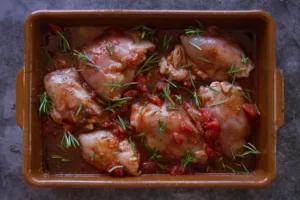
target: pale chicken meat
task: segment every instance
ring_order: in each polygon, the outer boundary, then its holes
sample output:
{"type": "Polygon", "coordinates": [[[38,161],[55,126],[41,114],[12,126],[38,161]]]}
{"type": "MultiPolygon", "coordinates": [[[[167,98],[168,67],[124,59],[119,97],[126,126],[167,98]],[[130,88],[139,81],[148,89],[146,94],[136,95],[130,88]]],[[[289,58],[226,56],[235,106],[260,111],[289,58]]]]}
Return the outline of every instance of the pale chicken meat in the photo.
{"type": "Polygon", "coordinates": [[[53,111],[51,112],[51,116],[57,123],[61,124],[64,122],[76,124],[87,124],[98,123],[102,121],[103,117],[102,115],[103,111],[101,107],[93,100],[91,99],[91,95],[82,87],[79,73],[73,68],[58,70],[47,74],[44,78],[44,83],[45,89],[53,104],[53,111]]]}
{"type": "Polygon", "coordinates": [[[86,59],[80,59],[79,66],[82,75],[86,81],[96,92],[99,96],[105,100],[113,100],[117,99],[121,96],[121,92],[126,89],[126,84],[131,82],[134,80],[135,76],[136,67],[146,59],[146,53],[155,50],[155,44],[145,40],[139,41],[139,33],[131,32],[110,31],[110,32],[104,34],[85,47],[83,51],[86,55],[86,59]]]}
{"type": "Polygon", "coordinates": [[[227,82],[212,82],[210,85],[211,88],[201,86],[198,94],[200,99],[204,102],[204,106],[211,112],[212,116],[218,120],[220,124],[220,133],[219,137],[222,150],[225,155],[231,157],[232,155],[231,149],[235,154],[240,154],[243,150],[243,146],[245,143],[245,139],[250,133],[250,122],[246,114],[242,108],[243,104],[246,102],[243,96],[242,97],[243,92],[240,86],[234,86],[227,82]]]}
{"type": "Polygon", "coordinates": [[[191,62],[186,56],[183,47],[180,45],[176,45],[174,49],[167,58],[163,57],[162,57],[160,63],[159,61],[160,72],[161,74],[168,75],[169,79],[172,80],[180,81],[189,80],[189,72],[187,68],[191,67],[192,63],[191,62]]]}
{"type": "Polygon", "coordinates": [[[177,110],[170,111],[166,108],[171,105],[164,103],[161,107],[150,103],[143,108],[143,104],[137,103],[132,106],[132,110],[131,114],[130,119],[131,124],[136,127],[136,132],[144,132],[146,140],[147,145],[151,148],[155,148],[161,153],[168,156],[178,159],[182,158],[186,152],[192,152],[195,156],[193,162],[195,163],[206,164],[208,157],[204,149],[206,144],[199,134],[196,128],[193,124],[185,110],[181,107],[177,105],[177,110]]]}
{"type": "Polygon", "coordinates": [[[114,162],[118,165],[123,166],[124,171],[131,175],[135,175],[133,176],[139,175],[139,162],[140,160],[139,155],[135,148],[136,147],[131,146],[127,139],[120,139],[112,134],[110,131],[103,130],[93,131],[95,132],[80,134],[79,139],[82,149],[82,155],[85,160],[90,164],[94,166],[101,171],[106,171],[110,164],[114,162]]]}
{"type": "Polygon", "coordinates": [[[236,72],[235,74],[236,78],[248,77],[251,71],[254,67],[253,62],[247,57],[242,49],[233,41],[227,37],[223,37],[222,35],[218,35],[210,34],[208,30],[208,32],[204,34],[199,37],[195,36],[189,38],[183,35],[180,37],[182,45],[187,56],[194,64],[192,67],[192,72],[202,78],[210,80],[219,81],[223,81],[232,79],[233,75],[229,70],[236,72]]]}

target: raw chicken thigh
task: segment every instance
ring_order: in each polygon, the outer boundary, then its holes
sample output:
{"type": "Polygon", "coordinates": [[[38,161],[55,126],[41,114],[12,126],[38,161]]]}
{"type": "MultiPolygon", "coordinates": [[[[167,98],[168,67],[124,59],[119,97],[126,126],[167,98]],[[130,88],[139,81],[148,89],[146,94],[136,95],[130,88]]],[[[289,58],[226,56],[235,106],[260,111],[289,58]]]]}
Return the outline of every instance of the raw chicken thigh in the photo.
{"type": "Polygon", "coordinates": [[[207,87],[201,86],[199,90],[199,98],[203,101],[206,108],[211,112],[212,116],[218,120],[220,124],[220,133],[219,137],[222,150],[225,155],[231,157],[232,155],[231,150],[237,154],[243,152],[243,146],[245,143],[245,139],[250,133],[250,127],[249,120],[242,107],[245,102],[242,89],[238,86],[233,86],[227,82],[212,82],[210,87],[217,91],[212,90],[207,87]]]}
{"type": "Polygon", "coordinates": [[[167,108],[168,104],[164,103],[161,107],[150,103],[142,110],[143,105],[137,103],[132,106],[132,110],[130,118],[131,124],[136,127],[136,132],[145,132],[146,136],[146,141],[147,145],[151,148],[156,148],[160,152],[171,157],[178,159],[180,158],[188,151],[195,155],[193,162],[196,163],[206,164],[208,157],[204,149],[205,143],[192,123],[187,113],[183,108],[178,106],[177,110],[172,111],[168,111],[167,108]]]}
{"type": "Polygon", "coordinates": [[[101,171],[108,170],[109,166],[114,162],[118,165],[123,166],[124,171],[131,175],[138,175],[139,161],[140,160],[139,155],[135,149],[135,148],[130,145],[127,139],[121,140],[108,131],[100,130],[101,131],[96,131],[89,133],[80,134],[79,138],[82,148],[82,155],[85,160],[89,163],[97,168],[101,171]]]}
{"type": "Polygon", "coordinates": [[[211,80],[222,81],[231,79],[229,72],[230,68],[238,71],[236,74],[236,78],[248,77],[250,72],[254,67],[252,61],[245,57],[243,50],[236,44],[228,38],[218,35],[210,34],[208,29],[208,32],[198,37],[195,36],[190,38],[182,35],[180,38],[185,51],[188,57],[194,64],[192,67],[192,71],[201,78],[205,78],[211,80]]]}
{"type": "Polygon", "coordinates": [[[121,96],[121,92],[126,89],[125,84],[133,81],[135,76],[136,67],[146,59],[146,52],[154,50],[155,47],[153,43],[145,40],[139,41],[138,33],[114,31],[110,31],[88,45],[82,50],[86,54],[87,58],[80,60],[79,66],[82,75],[87,82],[96,92],[99,96],[106,100],[113,100],[117,99],[121,96]]]}
{"type": "Polygon", "coordinates": [[[77,124],[96,123],[101,121],[103,117],[102,114],[102,109],[91,97],[82,86],[80,77],[77,71],[73,67],[68,69],[58,70],[47,74],[44,78],[44,84],[46,91],[54,105],[53,108],[53,112],[51,112],[51,116],[57,123],[62,124],[63,122],[67,122],[77,124]]]}

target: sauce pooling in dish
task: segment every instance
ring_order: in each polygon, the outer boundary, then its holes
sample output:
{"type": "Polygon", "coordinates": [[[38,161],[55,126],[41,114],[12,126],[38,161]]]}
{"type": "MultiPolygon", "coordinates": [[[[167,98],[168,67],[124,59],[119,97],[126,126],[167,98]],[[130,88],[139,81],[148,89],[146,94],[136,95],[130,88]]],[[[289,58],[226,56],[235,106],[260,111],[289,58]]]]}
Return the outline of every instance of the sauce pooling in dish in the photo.
{"type": "MultiPolygon", "coordinates": [[[[243,50],[241,41],[237,38],[232,37],[230,32],[221,31],[214,27],[203,28],[202,24],[196,20],[196,25],[183,30],[156,30],[143,26],[126,29],[95,27],[65,28],[50,23],[45,38],[45,43],[42,49],[45,56],[44,81],[45,90],[40,96],[40,112],[44,142],[45,170],[51,173],[105,173],[112,176],[138,176],[144,174],[169,173],[170,175],[218,172],[227,173],[246,174],[251,172],[252,156],[261,153],[250,141],[260,112],[252,99],[253,91],[251,72],[255,67],[254,63],[243,50]]],[[[246,43],[252,40],[248,38],[246,43]]]]}

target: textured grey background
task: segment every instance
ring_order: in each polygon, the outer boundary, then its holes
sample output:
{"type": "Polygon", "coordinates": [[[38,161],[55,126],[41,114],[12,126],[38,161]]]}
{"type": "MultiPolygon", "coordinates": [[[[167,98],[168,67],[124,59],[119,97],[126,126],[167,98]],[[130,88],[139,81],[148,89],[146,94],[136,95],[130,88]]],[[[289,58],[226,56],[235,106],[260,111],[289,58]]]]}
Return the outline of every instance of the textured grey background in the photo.
{"type": "Polygon", "coordinates": [[[297,85],[300,75],[300,0],[294,0],[220,0],[216,1],[210,0],[194,0],[190,1],[180,0],[150,0],[146,1],[140,0],[49,0],[45,1],[21,0],[0,0],[0,122],[0,199],[75,199],[154,199],[158,200],[177,199],[300,199],[300,149],[299,145],[300,139],[300,125],[299,110],[300,90],[297,85]],[[22,156],[22,136],[21,129],[15,125],[15,75],[21,68],[23,64],[23,23],[26,16],[31,12],[40,9],[176,9],[219,10],[224,9],[228,10],[247,9],[262,9],[271,13],[275,18],[277,25],[277,67],[283,71],[285,82],[285,126],[278,132],[277,143],[277,176],[273,184],[269,188],[259,190],[251,189],[63,189],[35,188],[29,187],[23,178],[21,170],[22,156]]]}

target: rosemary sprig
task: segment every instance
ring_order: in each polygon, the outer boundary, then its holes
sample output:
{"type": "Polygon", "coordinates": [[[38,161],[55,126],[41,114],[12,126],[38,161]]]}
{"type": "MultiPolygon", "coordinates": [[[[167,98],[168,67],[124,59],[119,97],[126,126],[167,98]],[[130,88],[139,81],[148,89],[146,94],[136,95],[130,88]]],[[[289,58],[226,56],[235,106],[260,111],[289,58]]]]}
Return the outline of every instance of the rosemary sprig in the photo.
{"type": "Polygon", "coordinates": [[[220,91],[213,88],[210,86],[208,86],[208,90],[209,89],[215,92],[219,92],[220,91]]]}
{"type": "Polygon", "coordinates": [[[54,105],[52,101],[50,100],[50,96],[45,92],[41,95],[39,95],[40,97],[39,115],[41,116],[42,113],[46,113],[48,114],[53,111],[53,107],[54,105]]]}
{"type": "Polygon", "coordinates": [[[103,100],[99,98],[97,98],[97,101],[101,104],[105,106],[108,106],[109,103],[108,103],[103,100]]]}
{"type": "Polygon", "coordinates": [[[141,114],[143,112],[144,108],[148,105],[148,101],[146,101],[142,107],[141,109],[140,107],[139,114],[141,114]]]}
{"type": "Polygon", "coordinates": [[[188,63],[190,64],[183,65],[177,68],[178,69],[185,69],[190,67],[194,64],[188,63]]]}
{"type": "Polygon", "coordinates": [[[76,138],[76,137],[73,136],[69,131],[65,131],[63,136],[61,140],[61,146],[63,146],[67,148],[67,149],[72,146],[73,147],[76,149],[78,147],[80,147],[80,144],[76,138]]]}
{"type": "Polygon", "coordinates": [[[151,111],[151,112],[146,114],[146,116],[152,116],[158,112],[156,111],[151,111]]]}
{"type": "Polygon", "coordinates": [[[189,72],[189,77],[192,85],[195,90],[196,90],[196,88],[192,75],[190,71],[189,72]]]}
{"type": "Polygon", "coordinates": [[[248,64],[249,60],[249,58],[244,56],[246,55],[241,51],[240,52],[241,58],[241,62],[245,64],[248,64]]]}
{"type": "Polygon", "coordinates": [[[156,56],[158,55],[155,53],[151,55],[143,64],[138,70],[136,74],[142,73],[148,71],[152,69],[151,67],[146,68],[147,66],[158,63],[160,60],[160,58],[156,56]]]}
{"type": "Polygon", "coordinates": [[[182,96],[180,95],[175,95],[176,99],[175,101],[179,103],[180,104],[182,104],[182,96]]]}
{"type": "Polygon", "coordinates": [[[118,119],[113,119],[113,121],[115,121],[118,125],[122,127],[123,130],[124,128],[124,131],[127,127],[125,122],[118,114],[118,119]]]}
{"type": "Polygon", "coordinates": [[[164,122],[163,120],[159,119],[158,122],[159,133],[162,135],[165,131],[167,126],[164,122]]]}
{"type": "Polygon", "coordinates": [[[113,167],[108,171],[110,173],[116,169],[121,168],[123,168],[123,166],[119,165],[117,165],[113,167]]]}
{"type": "Polygon", "coordinates": [[[176,88],[180,87],[174,82],[168,79],[165,80],[169,83],[168,84],[175,88],[176,88]]]}
{"type": "Polygon", "coordinates": [[[46,65],[46,61],[49,60],[55,67],[56,69],[57,67],[57,65],[53,57],[47,48],[45,47],[46,46],[42,47],[42,52],[45,62],[46,65]]]}
{"type": "Polygon", "coordinates": [[[56,30],[55,33],[56,31],[56,36],[58,41],[59,47],[60,49],[65,51],[67,50],[71,50],[71,48],[68,40],[70,37],[67,33],[60,31],[56,30]]]}
{"type": "Polygon", "coordinates": [[[175,104],[171,97],[170,96],[170,92],[169,88],[163,87],[162,88],[162,89],[164,93],[165,99],[167,99],[174,107],[175,105],[175,104]]]}
{"type": "Polygon", "coordinates": [[[154,37],[155,30],[151,29],[144,25],[140,25],[135,27],[134,26],[133,30],[136,30],[141,32],[141,37],[140,35],[139,44],[141,40],[146,39],[153,41],[153,37],[154,37]]]}
{"type": "Polygon", "coordinates": [[[184,170],[188,165],[192,163],[195,158],[195,155],[190,152],[191,151],[186,151],[181,161],[183,169],[184,170]]]}
{"type": "Polygon", "coordinates": [[[79,59],[81,60],[85,60],[87,62],[86,65],[91,67],[100,68],[100,67],[95,64],[94,61],[89,58],[85,51],[81,52],[80,52],[76,50],[74,50],[73,56],[75,56],[79,59]]]}
{"type": "Polygon", "coordinates": [[[166,106],[166,109],[169,111],[173,111],[178,109],[174,106],[166,106]]]}
{"type": "Polygon", "coordinates": [[[201,50],[202,50],[202,48],[194,43],[190,41],[189,40],[189,44],[196,48],[196,49],[201,50]]]}
{"type": "MultiPolygon", "coordinates": [[[[110,110],[110,111],[114,112],[114,109],[121,107],[125,104],[130,100],[132,100],[132,97],[125,97],[117,99],[112,102],[106,103],[106,110],[110,110]]],[[[99,101],[101,99],[98,99],[98,103],[99,101]]],[[[105,103],[104,101],[101,102],[105,103]]]]}
{"type": "Polygon", "coordinates": [[[72,162],[72,159],[64,156],[54,154],[50,157],[53,159],[61,159],[61,161],[66,162],[72,162]]]}
{"type": "Polygon", "coordinates": [[[78,108],[77,113],[76,111],[76,116],[78,116],[82,109],[84,105],[82,102],[78,108]]]}
{"type": "Polygon", "coordinates": [[[106,47],[107,50],[110,54],[111,56],[114,52],[114,50],[115,46],[112,44],[108,44],[106,47]]]}
{"type": "Polygon", "coordinates": [[[157,148],[157,147],[152,148],[150,147],[146,144],[145,145],[145,146],[149,153],[151,153],[150,161],[152,159],[156,159],[162,157],[159,153],[158,149],[157,148]]]}
{"type": "Polygon", "coordinates": [[[120,81],[118,81],[114,83],[104,84],[104,85],[112,88],[112,90],[116,89],[117,88],[122,88],[127,86],[134,85],[138,84],[138,82],[130,82],[122,84],[121,85],[120,81]]]}
{"type": "Polygon", "coordinates": [[[128,141],[132,148],[133,148],[134,150],[135,146],[134,142],[133,142],[131,137],[129,135],[128,141]]]}
{"type": "Polygon", "coordinates": [[[166,33],[161,41],[159,41],[159,45],[161,46],[162,51],[167,51],[169,49],[169,45],[172,40],[172,36],[168,37],[168,36],[166,33]]]}
{"type": "Polygon", "coordinates": [[[230,148],[230,149],[232,156],[233,160],[236,160],[236,157],[232,148],[230,148]]]}
{"type": "Polygon", "coordinates": [[[185,33],[188,38],[194,37],[195,36],[200,37],[200,33],[203,32],[204,32],[204,28],[202,24],[202,23],[197,20],[194,21],[197,23],[198,27],[193,26],[189,26],[186,30],[185,28],[185,33]]]}
{"type": "Polygon", "coordinates": [[[145,136],[145,132],[143,132],[138,134],[135,136],[141,137],[141,143],[143,143],[145,136]]]}
{"type": "Polygon", "coordinates": [[[243,145],[244,149],[245,148],[249,150],[242,153],[242,154],[237,155],[235,156],[240,157],[242,158],[247,155],[252,154],[261,154],[261,152],[257,150],[255,146],[252,144],[248,142],[247,145],[243,145]]]}
{"type": "Polygon", "coordinates": [[[227,102],[230,98],[223,100],[209,105],[207,105],[211,107],[216,106],[227,102]]]}
{"type": "Polygon", "coordinates": [[[251,101],[251,96],[249,92],[245,91],[244,92],[241,96],[242,96],[246,99],[250,101],[251,101]]]}
{"type": "Polygon", "coordinates": [[[231,65],[231,66],[228,72],[227,73],[227,74],[232,75],[233,75],[232,85],[233,87],[236,78],[236,74],[241,71],[245,69],[243,68],[235,68],[235,65],[233,61],[231,65]]]}
{"type": "Polygon", "coordinates": [[[241,164],[243,168],[245,171],[244,173],[247,174],[249,174],[249,171],[246,167],[242,161],[241,164]]]}
{"type": "Polygon", "coordinates": [[[207,63],[212,64],[213,64],[213,62],[203,57],[199,57],[200,60],[207,63]]]}
{"type": "Polygon", "coordinates": [[[194,101],[196,106],[199,107],[201,106],[201,102],[198,96],[196,91],[194,91],[193,94],[194,101]]]}
{"type": "Polygon", "coordinates": [[[94,150],[92,157],[92,161],[94,161],[96,156],[96,150],[94,150]]]}
{"type": "Polygon", "coordinates": [[[229,166],[224,164],[223,162],[222,164],[224,169],[226,169],[226,168],[231,170],[234,174],[238,174],[237,173],[233,168],[229,166]]]}

